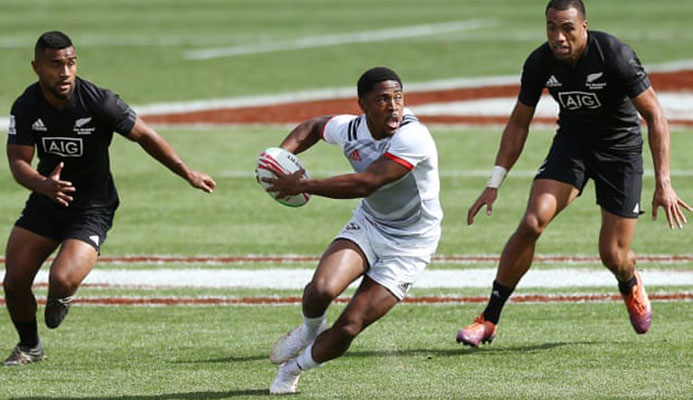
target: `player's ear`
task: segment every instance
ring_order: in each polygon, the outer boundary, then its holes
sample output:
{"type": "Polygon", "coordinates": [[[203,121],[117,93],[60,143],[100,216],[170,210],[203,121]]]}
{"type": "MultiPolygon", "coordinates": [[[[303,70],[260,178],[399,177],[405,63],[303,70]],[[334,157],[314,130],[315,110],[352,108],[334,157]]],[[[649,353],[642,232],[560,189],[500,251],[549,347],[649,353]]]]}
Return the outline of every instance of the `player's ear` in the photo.
{"type": "Polygon", "coordinates": [[[358,98],[358,103],[361,110],[365,113],[366,110],[365,107],[364,99],[361,97],[358,98]]]}

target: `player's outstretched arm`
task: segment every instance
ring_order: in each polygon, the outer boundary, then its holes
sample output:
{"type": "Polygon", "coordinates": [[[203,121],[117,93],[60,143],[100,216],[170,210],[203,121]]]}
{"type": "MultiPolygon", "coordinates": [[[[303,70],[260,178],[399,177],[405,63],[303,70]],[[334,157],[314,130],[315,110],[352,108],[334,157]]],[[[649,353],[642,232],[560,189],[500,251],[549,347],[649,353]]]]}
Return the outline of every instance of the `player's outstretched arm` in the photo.
{"type": "Polygon", "coordinates": [[[670,172],[670,136],[667,122],[654,90],[650,87],[642,93],[631,100],[634,105],[646,121],[648,128],[648,139],[653,159],[656,184],[652,202],[652,215],[655,220],[660,206],[664,209],[670,229],[677,227],[682,229],[687,220],[683,210],[693,211],[692,207],[679,198],[672,186],[670,172]]]}
{"type": "Polygon", "coordinates": [[[73,198],[70,194],[76,191],[71,182],[59,179],[63,166],[63,162],[59,163],[49,176],[42,176],[31,164],[35,150],[33,146],[7,144],[7,154],[11,172],[16,181],[28,189],[46,196],[61,205],[67,207],[73,198]]]}
{"type": "Polygon", "coordinates": [[[331,116],[320,116],[308,120],[301,123],[293,129],[280,145],[280,147],[294,154],[298,154],[308,149],[317,143],[320,139],[325,125],[329,120],[331,116]]]}
{"type": "Polygon", "coordinates": [[[381,187],[404,177],[411,170],[385,157],[382,157],[375,161],[363,172],[340,175],[322,179],[302,179],[303,171],[298,171],[289,175],[279,175],[275,178],[263,178],[262,181],[273,184],[265,190],[271,192],[278,192],[277,197],[282,197],[305,193],[331,198],[342,199],[367,197],[381,187]]]}
{"type": "Polygon", "coordinates": [[[169,143],[146,124],[137,116],[135,124],[127,137],[131,140],[137,142],[147,153],[160,162],[172,171],[183,178],[192,186],[208,193],[212,193],[216,186],[216,182],[209,176],[205,173],[191,169],[187,166],[169,143]]]}
{"type": "Polygon", "coordinates": [[[474,218],[482,207],[486,205],[486,214],[490,216],[492,213],[492,207],[497,197],[498,189],[508,171],[510,170],[520,156],[529,131],[529,126],[534,114],[535,108],[525,105],[518,100],[504,129],[501,140],[500,146],[496,157],[494,169],[483,191],[468,211],[467,218],[468,225],[473,224],[474,218]]]}

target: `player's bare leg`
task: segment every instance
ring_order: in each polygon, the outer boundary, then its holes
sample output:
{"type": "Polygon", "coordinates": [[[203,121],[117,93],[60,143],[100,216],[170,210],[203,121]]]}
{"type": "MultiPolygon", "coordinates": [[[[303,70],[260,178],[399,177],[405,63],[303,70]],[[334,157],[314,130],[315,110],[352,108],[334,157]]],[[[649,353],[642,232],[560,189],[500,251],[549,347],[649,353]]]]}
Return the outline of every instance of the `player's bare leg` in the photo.
{"type": "Polygon", "coordinates": [[[491,296],[484,312],[476,318],[473,323],[459,330],[457,336],[457,342],[474,347],[482,343],[489,343],[493,341],[502,309],[505,303],[522,277],[530,268],[534,255],[537,240],[552,220],[579,195],[579,190],[572,185],[548,179],[538,179],[533,182],[526,211],[519,225],[506,244],[500,258],[499,265],[491,296]]]}
{"type": "Polygon", "coordinates": [[[379,319],[392,309],[400,301],[391,292],[365,275],[357,291],[334,325],[325,331],[316,338],[312,348],[313,359],[319,364],[341,356],[349,347],[355,337],[371,324],[379,319]]]}
{"type": "Polygon", "coordinates": [[[31,288],[36,274],[45,260],[57,247],[59,243],[19,227],[14,226],[7,242],[4,284],[4,289],[6,305],[12,321],[17,329],[20,339],[19,343],[4,365],[20,365],[40,360],[44,358],[42,346],[39,340],[36,318],[37,305],[36,300],[31,288]]]}
{"type": "Polygon", "coordinates": [[[386,314],[399,300],[388,290],[365,275],[362,282],[354,296],[333,326],[323,332],[297,357],[289,360],[280,366],[277,376],[270,389],[270,394],[292,393],[296,391],[298,380],[302,372],[308,369],[314,368],[325,362],[338,357],[346,352],[354,338],[370,325],[386,314]]]}
{"type": "Polygon", "coordinates": [[[518,227],[506,244],[501,256],[496,277],[496,281],[507,287],[515,287],[522,277],[530,267],[533,259],[537,240],[552,220],[578,196],[579,190],[571,185],[552,180],[542,179],[536,179],[532,187],[526,211],[518,227]]]}
{"type": "Polygon", "coordinates": [[[271,349],[269,355],[270,361],[276,364],[282,363],[296,356],[312,342],[327,326],[326,311],[331,302],[345,290],[349,285],[366,271],[368,265],[365,257],[357,245],[350,241],[339,239],[333,242],[325,252],[322,257],[311,281],[304,289],[303,302],[303,323],[280,338],[271,349]]]}
{"type": "Polygon", "coordinates": [[[646,333],[650,326],[652,315],[651,305],[639,274],[635,269],[636,257],[631,247],[632,240],[636,229],[637,219],[620,217],[602,209],[602,227],[600,232],[599,245],[600,256],[604,265],[612,271],[619,283],[619,289],[624,299],[630,318],[631,324],[637,333],[646,333]]]}
{"type": "Polygon", "coordinates": [[[45,323],[50,328],[57,328],[66,316],[74,294],[83,280],[93,268],[98,256],[98,251],[93,247],[82,240],[74,239],[68,239],[63,242],[60,250],[53,263],[50,270],[48,295],[45,313],[45,323]]]}
{"type": "Polygon", "coordinates": [[[368,270],[368,264],[365,256],[356,244],[348,240],[338,239],[331,244],[322,257],[311,281],[304,289],[303,302],[303,313],[308,317],[318,317],[324,314],[329,304],[347,288],[353,282],[368,270]]]}

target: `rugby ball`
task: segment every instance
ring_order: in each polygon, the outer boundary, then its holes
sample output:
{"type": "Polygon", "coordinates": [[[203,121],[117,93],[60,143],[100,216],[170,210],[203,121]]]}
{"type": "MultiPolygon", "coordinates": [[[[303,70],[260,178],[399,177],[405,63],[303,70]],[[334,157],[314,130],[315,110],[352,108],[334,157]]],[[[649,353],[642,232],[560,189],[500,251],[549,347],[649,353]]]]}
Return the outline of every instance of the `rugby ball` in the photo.
{"type": "MultiPolygon", "coordinates": [[[[261,180],[263,178],[274,178],[278,175],[283,174],[290,174],[302,169],[304,171],[303,178],[310,178],[304,165],[297,156],[284,149],[276,147],[271,147],[266,149],[259,155],[257,165],[255,172],[258,183],[265,189],[271,186],[270,184],[261,180]]],[[[310,199],[310,195],[305,193],[279,198],[276,197],[276,192],[266,192],[273,198],[282,205],[293,207],[297,207],[305,205],[310,199]]]]}

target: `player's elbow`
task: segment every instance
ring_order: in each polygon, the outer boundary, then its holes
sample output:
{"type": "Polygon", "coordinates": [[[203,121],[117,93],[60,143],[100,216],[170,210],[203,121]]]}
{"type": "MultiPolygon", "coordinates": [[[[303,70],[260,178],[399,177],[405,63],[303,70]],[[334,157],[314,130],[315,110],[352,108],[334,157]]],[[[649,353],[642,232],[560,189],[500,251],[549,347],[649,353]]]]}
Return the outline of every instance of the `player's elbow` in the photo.
{"type": "Polygon", "coordinates": [[[380,188],[384,184],[378,181],[370,179],[364,179],[356,186],[356,190],[358,197],[366,197],[370,195],[380,188]]]}

